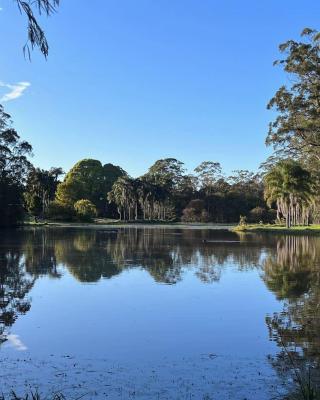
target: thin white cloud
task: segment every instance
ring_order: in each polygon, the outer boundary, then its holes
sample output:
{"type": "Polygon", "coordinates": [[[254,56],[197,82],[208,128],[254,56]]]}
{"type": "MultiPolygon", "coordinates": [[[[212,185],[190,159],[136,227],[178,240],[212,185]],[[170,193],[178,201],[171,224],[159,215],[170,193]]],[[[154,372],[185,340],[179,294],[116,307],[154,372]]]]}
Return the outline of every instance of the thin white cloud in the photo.
{"type": "Polygon", "coordinates": [[[0,87],[7,88],[8,92],[3,95],[0,99],[0,102],[5,102],[13,100],[18,98],[22,96],[24,92],[31,84],[30,82],[19,82],[15,84],[11,84],[5,83],[0,81],[0,87]]]}
{"type": "Polygon", "coordinates": [[[19,337],[19,335],[11,334],[10,334],[6,337],[8,341],[16,350],[20,351],[24,351],[28,349],[27,348],[24,343],[23,343],[19,337]]]}

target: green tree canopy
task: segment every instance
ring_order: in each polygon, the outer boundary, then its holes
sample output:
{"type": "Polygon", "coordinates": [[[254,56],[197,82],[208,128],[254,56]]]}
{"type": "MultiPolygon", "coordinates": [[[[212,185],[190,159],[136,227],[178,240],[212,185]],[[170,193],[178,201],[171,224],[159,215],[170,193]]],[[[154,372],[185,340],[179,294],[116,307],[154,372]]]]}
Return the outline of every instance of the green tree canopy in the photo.
{"type": "Polygon", "coordinates": [[[298,162],[291,160],[283,160],[277,163],[264,177],[265,187],[265,197],[269,206],[276,202],[277,207],[278,217],[283,216],[286,220],[287,227],[298,224],[308,223],[310,206],[312,202],[313,189],[312,178],[309,172],[303,168],[298,162]]]}
{"type": "Polygon", "coordinates": [[[212,188],[217,181],[222,177],[222,171],[221,164],[218,162],[208,161],[204,161],[198,166],[194,169],[197,175],[198,181],[200,185],[203,189],[208,190],[208,188],[212,188]]]}
{"type": "Polygon", "coordinates": [[[59,176],[63,174],[62,168],[52,168],[48,171],[37,168],[32,168],[28,176],[25,190],[24,195],[26,207],[28,211],[32,214],[36,216],[45,214],[48,208],[50,203],[54,198],[58,183],[59,176]]]}
{"type": "Polygon", "coordinates": [[[74,203],[82,199],[90,200],[96,207],[99,215],[103,214],[105,212],[107,199],[107,194],[111,189],[112,185],[117,178],[125,173],[122,169],[111,164],[102,165],[100,161],[91,159],[85,159],[76,163],[66,175],[64,181],[58,185],[56,196],[56,200],[60,203],[68,207],[73,207],[74,203]]]}
{"type": "Polygon", "coordinates": [[[148,180],[152,183],[170,190],[177,188],[184,174],[185,170],[182,162],[174,158],[167,158],[158,160],[150,167],[145,177],[148,180]]]}
{"type": "Polygon", "coordinates": [[[284,54],[284,58],[276,61],[275,64],[280,65],[289,76],[291,84],[289,87],[285,86],[280,87],[273,98],[269,101],[268,108],[277,111],[278,115],[274,121],[270,123],[268,135],[266,141],[267,145],[272,145],[278,154],[286,157],[291,156],[301,158],[301,156],[309,158],[315,156],[319,161],[320,155],[320,33],[314,30],[307,28],[301,34],[303,41],[298,41],[290,40],[280,45],[280,52],[284,54]]]}
{"type": "Polygon", "coordinates": [[[76,212],[78,217],[83,220],[88,221],[92,220],[97,214],[97,210],[94,204],[90,201],[86,199],[82,199],[78,201],[74,204],[74,208],[76,212]]]}
{"type": "Polygon", "coordinates": [[[108,195],[108,201],[116,204],[120,219],[127,219],[131,220],[134,215],[137,220],[138,195],[137,185],[135,180],[128,176],[122,176],[117,179],[108,195]]]}
{"type": "Polygon", "coordinates": [[[28,158],[31,154],[32,148],[28,142],[20,140],[20,135],[10,126],[10,116],[4,112],[3,108],[0,104],[0,225],[8,225],[15,224],[22,216],[23,211],[22,202],[24,185],[28,172],[31,168],[31,164],[28,158]]]}

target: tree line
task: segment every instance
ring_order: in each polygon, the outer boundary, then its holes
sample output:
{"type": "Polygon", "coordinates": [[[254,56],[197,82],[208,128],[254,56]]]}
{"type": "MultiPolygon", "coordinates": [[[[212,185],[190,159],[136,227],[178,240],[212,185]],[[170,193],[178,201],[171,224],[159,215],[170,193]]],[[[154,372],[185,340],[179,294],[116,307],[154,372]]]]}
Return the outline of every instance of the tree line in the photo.
{"type": "Polygon", "coordinates": [[[11,130],[11,138],[4,130],[0,136],[3,147],[7,147],[5,159],[6,163],[2,169],[1,190],[1,207],[4,211],[1,225],[12,225],[22,220],[25,212],[36,219],[43,218],[66,221],[89,221],[95,218],[113,218],[125,221],[131,220],[205,222],[225,223],[238,221],[240,215],[245,215],[252,221],[273,219],[273,212],[267,208],[263,195],[263,182],[261,176],[248,171],[236,171],[232,176],[224,177],[219,163],[207,161],[202,163],[195,169],[194,174],[187,174],[183,163],[173,158],[162,159],[155,162],[142,177],[132,178],[121,167],[110,164],[102,164],[99,160],[87,159],[79,161],[65,175],[61,168],[52,168],[47,171],[36,168],[27,160],[32,148],[28,143],[19,141],[18,135],[11,130]],[[16,156],[16,163],[8,162],[16,156]],[[19,162],[20,168],[16,167],[19,162]]]}
{"type": "Polygon", "coordinates": [[[223,174],[220,163],[216,161],[203,161],[191,174],[187,172],[182,162],[174,158],[167,158],[156,161],[144,175],[134,179],[120,167],[109,163],[103,165],[99,160],[85,159],[75,164],[66,175],[61,168],[52,168],[48,171],[36,168],[30,162],[32,148],[30,144],[22,140],[13,127],[10,117],[0,105],[0,208],[1,216],[0,225],[13,225],[22,220],[26,212],[36,218],[45,218],[63,220],[91,220],[96,217],[132,220],[233,223],[238,221],[261,222],[283,222],[289,227],[293,225],[306,225],[320,220],[319,199],[320,176],[319,172],[320,152],[320,32],[307,28],[302,31],[302,41],[290,40],[279,46],[283,58],[274,63],[283,68],[290,78],[291,86],[281,86],[269,103],[268,108],[277,111],[276,119],[270,123],[266,144],[273,147],[275,153],[262,164],[259,174],[240,169],[227,177],[223,174]]]}

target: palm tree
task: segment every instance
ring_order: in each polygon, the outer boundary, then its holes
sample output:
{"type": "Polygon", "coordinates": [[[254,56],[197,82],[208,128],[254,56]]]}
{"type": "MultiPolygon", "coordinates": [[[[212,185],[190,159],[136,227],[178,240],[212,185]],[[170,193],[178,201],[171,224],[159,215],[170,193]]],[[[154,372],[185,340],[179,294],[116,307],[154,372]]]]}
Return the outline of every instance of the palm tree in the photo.
{"type": "Polygon", "coordinates": [[[108,195],[108,199],[109,203],[113,202],[116,204],[120,218],[126,220],[131,220],[134,214],[136,220],[138,217],[138,202],[137,185],[135,180],[127,176],[122,176],[117,179],[108,195]]]}
{"type": "Polygon", "coordinates": [[[124,202],[122,184],[119,177],[119,179],[113,184],[112,189],[108,194],[108,202],[116,204],[119,215],[120,220],[125,219],[124,210],[124,202]]]}
{"type": "Polygon", "coordinates": [[[313,188],[311,175],[308,171],[301,167],[301,165],[295,161],[291,160],[282,160],[271,169],[264,177],[265,187],[265,198],[269,207],[276,202],[277,208],[277,218],[279,219],[281,215],[285,218],[287,228],[289,228],[293,225],[309,223],[309,214],[313,199],[313,188]]]}

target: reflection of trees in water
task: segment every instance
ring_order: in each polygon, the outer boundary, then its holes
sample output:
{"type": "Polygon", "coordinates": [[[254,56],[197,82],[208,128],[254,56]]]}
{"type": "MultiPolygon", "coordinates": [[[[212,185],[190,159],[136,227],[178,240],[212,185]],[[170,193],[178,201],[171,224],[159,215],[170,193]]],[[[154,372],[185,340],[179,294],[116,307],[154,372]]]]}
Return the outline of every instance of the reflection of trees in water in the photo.
{"type": "Polygon", "coordinates": [[[147,270],[156,281],[171,284],[178,282],[181,278],[181,260],[179,246],[173,249],[171,240],[166,241],[164,230],[134,229],[119,230],[115,239],[109,239],[106,249],[111,258],[120,270],[137,267],[147,270]]]}
{"type": "Polygon", "coordinates": [[[309,291],[310,286],[317,258],[320,256],[319,249],[317,253],[318,238],[295,236],[285,236],[277,240],[276,253],[273,252],[266,257],[263,264],[264,276],[264,280],[270,290],[274,292],[279,300],[291,298],[295,299],[299,296],[309,291]]]}
{"type": "Polygon", "coordinates": [[[29,234],[24,236],[23,249],[25,259],[26,271],[30,274],[35,277],[45,276],[46,275],[53,278],[60,278],[62,274],[58,271],[57,264],[56,255],[54,243],[55,243],[51,235],[50,235],[44,230],[39,231],[36,229],[32,229],[34,230],[30,230],[29,234]]]}
{"type": "Polygon", "coordinates": [[[64,238],[57,236],[55,240],[55,249],[58,262],[66,266],[71,274],[77,279],[82,282],[96,282],[102,278],[109,278],[120,273],[120,271],[115,265],[105,249],[106,242],[104,237],[97,231],[80,231],[75,234],[70,232],[68,236],[64,238]]]}
{"type": "Polygon", "coordinates": [[[273,364],[280,373],[285,375],[292,372],[290,357],[303,373],[312,365],[313,379],[317,386],[320,382],[320,297],[320,238],[308,236],[286,236],[279,239],[277,243],[277,252],[267,256],[264,262],[264,274],[263,278],[268,288],[276,294],[277,298],[284,301],[283,311],[267,317],[266,321],[271,339],[277,342],[281,349],[277,357],[273,360],[273,364]]]}
{"type": "MultiPolygon", "coordinates": [[[[228,232],[224,233],[214,231],[141,228],[132,228],[108,230],[79,230],[69,229],[40,228],[33,230],[16,231],[8,235],[5,243],[1,241],[0,300],[0,335],[13,323],[18,314],[25,312],[30,308],[30,302],[27,295],[35,280],[41,276],[61,277],[61,266],[65,266],[75,278],[82,282],[96,282],[103,278],[110,278],[130,268],[139,268],[148,272],[155,281],[167,284],[174,284],[182,279],[186,270],[190,268],[202,282],[209,283],[219,281],[225,268],[230,265],[239,270],[246,270],[258,267],[267,286],[284,304],[282,312],[268,317],[266,321],[270,332],[270,337],[281,347],[281,340],[295,355],[301,364],[311,361],[319,365],[320,326],[320,239],[316,237],[261,235],[239,235],[228,232]]],[[[284,353],[280,350],[277,361],[278,365],[287,361],[284,353]]]]}
{"type": "Polygon", "coordinates": [[[222,233],[205,230],[177,230],[162,228],[138,228],[106,230],[83,230],[44,228],[31,229],[13,233],[14,240],[19,237],[25,258],[26,271],[35,278],[45,275],[52,277],[60,277],[61,273],[57,265],[66,266],[71,274],[81,282],[95,282],[103,278],[110,278],[128,268],[140,268],[145,270],[158,282],[173,284],[181,280],[186,267],[194,268],[196,276],[204,282],[210,282],[219,281],[222,271],[228,263],[237,264],[240,269],[253,267],[259,263],[260,255],[260,246],[253,247],[251,243],[240,243],[237,235],[229,232],[224,235],[226,240],[237,241],[231,244],[223,243],[224,237],[220,237],[222,233]]]}
{"type": "MultiPolygon", "coordinates": [[[[217,232],[198,230],[174,230],[163,228],[156,229],[148,228],[132,228],[118,231],[116,238],[108,242],[107,251],[118,268],[139,267],[147,270],[156,281],[171,284],[181,281],[185,268],[190,267],[195,268],[195,274],[204,282],[219,281],[223,267],[228,263],[235,263],[241,267],[257,264],[260,256],[259,246],[254,249],[249,246],[244,246],[236,242],[230,244],[221,239],[221,232],[217,232]]],[[[239,238],[234,234],[229,232],[224,234],[226,239],[230,241],[239,238]]]]}
{"type": "Polygon", "coordinates": [[[19,315],[24,314],[30,309],[30,301],[28,294],[34,283],[35,279],[26,274],[24,257],[19,246],[14,246],[10,249],[3,243],[1,243],[0,250],[0,343],[1,343],[7,340],[8,330],[15,322],[19,315]]]}

